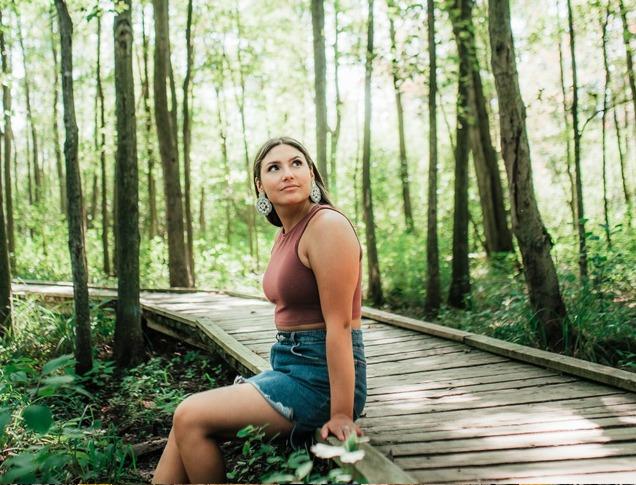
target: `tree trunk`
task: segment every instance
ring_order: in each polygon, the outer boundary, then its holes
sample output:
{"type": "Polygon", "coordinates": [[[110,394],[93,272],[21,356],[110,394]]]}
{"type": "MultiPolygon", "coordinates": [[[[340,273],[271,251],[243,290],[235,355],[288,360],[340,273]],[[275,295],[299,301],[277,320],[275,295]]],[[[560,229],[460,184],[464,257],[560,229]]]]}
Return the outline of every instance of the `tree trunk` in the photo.
{"type": "MultiPolygon", "coordinates": [[[[11,111],[12,111],[12,98],[10,86],[5,82],[2,86],[3,104],[3,111],[4,129],[3,146],[0,150],[4,150],[4,178],[6,225],[8,248],[9,256],[11,267],[15,271],[16,264],[15,257],[15,234],[13,208],[12,180],[11,173],[12,147],[13,137],[11,111]]],[[[3,74],[7,79],[11,75],[7,49],[4,35],[5,29],[2,20],[2,12],[0,9],[0,55],[2,63],[2,70],[3,74]]],[[[12,179],[17,183],[17,176],[12,179]]],[[[13,159],[15,164],[16,157],[14,155],[13,159]]]]}
{"type": "Polygon", "coordinates": [[[626,205],[626,212],[625,216],[627,220],[627,224],[631,229],[632,211],[632,207],[631,196],[627,184],[625,170],[625,161],[626,157],[623,151],[622,142],[621,130],[618,118],[616,107],[612,109],[613,115],[613,119],[616,133],[617,143],[617,149],[619,156],[619,160],[620,166],[622,187],[626,205]]]}
{"type": "Polygon", "coordinates": [[[175,287],[191,287],[190,269],[188,263],[186,246],[184,240],[183,212],[178,160],[174,139],[171,116],[168,110],[167,94],[168,62],[168,0],[153,0],[153,5],[155,16],[154,86],[155,104],[155,116],[157,132],[162,162],[168,234],[169,270],[170,286],[175,287]]]}
{"type": "Polygon", "coordinates": [[[191,121],[192,115],[189,109],[189,105],[191,74],[193,61],[193,48],[191,35],[192,27],[192,15],[193,11],[192,0],[188,0],[186,32],[186,74],[183,85],[183,148],[185,184],[185,210],[186,232],[189,262],[192,278],[192,285],[195,286],[195,272],[193,242],[193,231],[191,201],[191,179],[190,156],[191,134],[191,121]]]}
{"type": "Polygon", "coordinates": [[[520,93],[511,26],[508,0],[489,0],[489,32],[492,55],[491,60],[498,98],[500,123],[501,147],[508,178],[513,230],[522,255],[530,302],[538,325],[538,337],[545,342],[549,350],[558,351],[564,348],[564,338],[563,325],[567,318],[565,306],[561,297],[556,271],[550,253],[552,241],[542,221],[535,199],[529,146],[525,121],[525,107],[520,93]]]}
{"type": "Polygon", "coordinates": [[[611,248],[611,244],[610,225],[608,209],[607,184],[606,143],[606,126],[608,103],[608,91],[611,79],[608,62],[607,45],[607,27],[610,14],[609,5],[607,5],[604,18],[601,21],[602,46],[605,75],[602,97],[602,120],[601,124],[602,132],[602,171],[603,193],[604,225],[604,230],[608,247],[611,248]]]}
{"type": "Polygon", "coordinates": [[[428,97],[429,125],[429,152],[428,185],[427,234],[427,273],[425,310],[428,315],[433,316],[437,315],[440,305],[441,299],[438,240],[437,229],[437,113],[436,101],[437,91],[435,32],[435,23],[434,0],[427,0],[428,41],[429,63],[429,93],[428,97]]]}
{"type": "Polygon", "coordinates": [[[383,296],[379,264],[376,243],[371,184],[370,168],[371,146],[371,115],[372,111],[371,84],[374,54],[374,31],[373,0],[368,0],[368,17],[367,40],[365,71],[365,115],[363,140],[362,173],[363,211],[364,215],[367,250],[368,272],[368,296],[376,307],[383,304],[383,296]]]}
{"type": "Polygon", "coordinates": [[[85,228],[83,224],[83,201],[78,156],[78,130],[75,114],[72,71],[73,73],[72,42],[73,26],[65,2],[61,0],[54,0],[58,16],[61,47],[61,68],[64,114],[64,121],[66,136],[64,144],[64,150],[66,163],[66,186],[68,212],[67,216],[69,239],[69,246],[73,277],[76,321],[76,345],[75,352],[77,373],[83,374],[92,368],[92,350],[88,290],[88,274],[85,247],[85,228]]]}
{"type": "Polygon", "coordinates": [[[97,207],[98,191],[99,193],[98,186],[98,175],[96,171],[93,175],[93,180],[91,196],[90,215],[90,220],[87,219],[86,227],[93,227],[94,222],[96,218],[97,207]]]}
{"type": "Polygon", "coordinates": [[[26,104],[27,118],[31,130],[32,150],[32,158],[33,179],[35,187],[33,202],[39,203],[41,196],[41,172],[39,167],[38,154],[38,143],[37,132],[33,118],[31,103],[30,88],[30,82],[28,72],[26,56],[20,19],[16,9],[16,15],[18,18],[17,26],[18,38],[22,54],[24,77],[24,84],[26,104]]]}
{"type": "Polygon", "coordinates": [[[336,121],[335,128],[330,131],[330,152],[329,175],[329,185],[330,193],[337,201],[337,150],[341,127],[343,101],[342,100],[340,91],[339,74],[340,53],[339,50],[339,39],[340,29],[338,21],[340,11],[339,0],[334,0],[334,22],[335,38],[333,47],[334,57],[334,79],[336,99],[336,121]]]}
{"type": "Polygon", "coordinates": [[[503,200],[503,193],[497,158],[490,135],[490,121],[486,106],[480,72],[472,18],[472,11],[474,0],[455,0],[449,11],[456,43],[463,43],[462,54],[466,57],[465,62],[469,70],[467,78],[468,113],[466,117],[476,176],[478,184],[482,212],[487,254],[495,252],[509,252],[513,251],[512,234],[508,226],[503,200]]]}
{"type": "Polygon", "coordinates": [[[217,120],[219,133],[219,137],[221,141],[221,150],[223,165],[223,169],[225,177],[225,199],[226,241],[229,246],[231,243],[231,237],[232,233],[231,228],[230,204],[233,196],[230,180],[230,171],[229,167],[227,143],[226,125],[221,109],[224,104],[224,97],[222,100],[220,93],[220,88],[216,83],[214,87],[215,88],[217,112],[217,120]]]}
{"type": "Polygon", "coordinates": [[[158,221],[156,195],[156,184],[154,176],[155,156],[152,129],[152,116],[150,104],[149,89],[148,54],[149,47],[145,29],[144,11],[142,8],[142,39],[143,61],[143,79],[142,86],[144,113],[145,130],[146,138],[145,140],[148,166],[147,178],[149,211],[149,220],[148,231],[149,239],[154,238],[158,231],[158,221]]]}
{"type": "MultiPolygon", "coordinates": [[[[636,119],[636,84],[633,63],[633,55],[630,42],[631,35],[627,19],[627,12],[623,0],[618,0],[623,29],[623,40],[625,47],[628,79],[631,93],[635,121],[636,119]]],[[[636,130],[636,122],[634,126],[636,130]]]]}
{"type": "Polygon", "coordinates": [[[559,60],[560,82],[563,105],[563,115],[566,137],[566,168],[568,177],[570,184],[570,192],[568,200],[572,218],[573,229],[576,230],[577,226],[576,209],[575,199],[574,195],[575,191],[575,186],[574,177],[572,173],[572,162],[570,138],[570,120],[568,114],[568,107],[564,73],[564,62],[561,41],[561,27],[559,19],[560,17],[560,2],[557,2],[557,13],[556,17],[557,21],[558,45],[559,60]]]}
{"type": "Polygon", "coordinates": [[[577,212],[577,224],[579,244],[579,272],[582,283],[587,279],[587,252],[586,241],[585,218],[583,199],[583,194],[580,153],[580,144],[581,134],[578,124],[578,90],[577,73],[575,49],[575,34],[573,24],[573,14],[571,4],[571,0],[567,0],[568,22],[570,40],[569,44],[570,48],[573,89],[573,100],[571,109],[573,125],[574,147],[575,187],[575,196],[577,212]]]}
{"type": "Polygon", "coordinates": [[[125,9],[119,12],[115,18],[113,30],[114,39],[115,81],[117,129],[117,146],[116,161],[120,187],[118,191],[118,201],[119,215],[117,220],[120,248],[127,248],[118,252],[117,262],[118,286],[117,312],[115,331],[114,356],[119,368],[131,367],[142,361],[144,346],[141,322],[141,312],[139,294],[139,233],[138,172],[134,88],[132,58],[133,32],[131,0],[125,0],[125,9]]]}
{"type": "Polygon", "coordinates": [[[51,45],[54,68],[53,107],[53,140],[57,174],[58,180],[60,199],[60,210],[62,214],[66,214],[66,198],[64,178],[64,173],[62,163],[62,158],[59,138],[58,109],[59,87],[59,72],[57,52],[57,41],[54,30],[53,23],[54,23],[52,14],[50,23],[51,45]]]}
{"type": "MultiPolygon", "coordinates": [[[[11,283],[11,269],[7,233],[4,212],[4,208],[5,192],[4,187],[11,183],[3,183],[2,176],[2,156],[0,156],[0,337],[4,337],[12,326],[12,315],[11,308],[12,304],[11,283]]],[[[5,167],[10,160],[4,159],[5,167]]]]}
{"type": "Polygon", "coordinates": [[[202,235],[205,235],[206,230],[205,207],[205,187],[201,185],[201,190],[199,208],[199,230],[202,235]]]}
{"type": "MultiPolygon", "coordinates": [[[[242,135],[246,177],[246,188],[248,197],[252,197],[252,172],[250,164],[247,136],[245,110],[245,90],[244,67],[242,57],[242,50],[239,43],[237,50],[237,56],[239,71],[239,91],[236,95],[240,114],[242,135]]],[[[248,235],[251,256],[256,257],[257,265],[259,261],[258,238],[256,233],[255,212],[250,206],[247,213],[248,235]]],[[[242,26],[240,20],[240,13],[237,2],[235,5],[235,15],[238,38],[242,39],[242,26]]],[[[228,67],[231,68],[228,59],[228,67]]]]}
{"type": "Polygon", "coordinates": [[[322,176],[325,183],[328,179],[327,162],[326,157],[327,123],[326,86],[326,63],[324,29],[324,5],[323,0],[311,0],[311,11],[312,17],[313,39],[314,71],[315,103],[316,127],[316,158],[318,169],[322,176]]]}
{"type": "MultiPolygon", "coordinates": [[[[469,78],[471,70],[466,43],[459,41],[457,47],[459,60],[458,89],[456,109],[457,113],[456,132],[455,161],[454,204],[452,261],[452,276],[448,299],[448,305],[458,308],[467,308],[470,294],[469,260],[468,255],[469,245],[468,236],[469,221],[468,214],[468,166],[469,144],[469,126],[467,117],[470,109],[468,104],[469,78]]],[[[466,10],[467,4],[466,0],[462,0],[461,9],[466,10]]]]}
{"type": "Polygon", "coordinates": [[[397,8],[392,0],[387,1],[389,12],[389,26],[391,47],[393,87],[395,95],[396,103],[398,127],[400,166],[400,174],[402,189],[403,210],[407,232],[414,232],[414,225],[411,204],[408,169],[408,164],[405,141],[403,108],[398,67],[398,61],[395,34],[395,29],[393,17],[395,13],[391,11],[397,8]]]}
{"type": "Polygon", "coordinates": [[[109,230],[108,204],[107,199],[108,194],[107,185],[106,156],[105,150],[106,148],[105,130],[106,132],[105,119],[105,102],[101,77],[101,16],[98,16],[97,21],[98,36],[97,41],[97,55],[96,78],[99,120],[99,135],[97,141],[97,149],[100,158],[101,192],[101,215],[102,229],[101,233],[102,247],[102,260],[104,275],[111,275],[108,234],[109,230]]]}

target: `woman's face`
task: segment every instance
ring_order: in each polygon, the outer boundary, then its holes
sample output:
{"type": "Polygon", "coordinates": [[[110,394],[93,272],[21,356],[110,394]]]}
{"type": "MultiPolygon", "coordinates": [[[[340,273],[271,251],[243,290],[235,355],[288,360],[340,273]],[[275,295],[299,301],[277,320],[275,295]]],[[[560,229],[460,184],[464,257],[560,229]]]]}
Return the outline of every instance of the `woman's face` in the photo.
{"type": "Polygon", "coordinates": [[[290,145],[283,144],[274,146],[262,160],[260,172],[261,180],[256,182],[260,191],[264,191],[269,200],[275,205],[293,205],[308,200],[311,188],[312,172],[302,152],[290,145]]]}

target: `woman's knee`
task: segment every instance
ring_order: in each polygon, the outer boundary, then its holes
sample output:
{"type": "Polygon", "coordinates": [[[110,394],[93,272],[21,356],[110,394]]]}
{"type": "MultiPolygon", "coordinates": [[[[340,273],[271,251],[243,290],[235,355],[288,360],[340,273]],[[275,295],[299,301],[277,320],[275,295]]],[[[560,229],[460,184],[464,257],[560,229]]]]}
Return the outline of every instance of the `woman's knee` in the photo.
{"type": "Polygon", "coordinates": [[[205,429],[201,420],[201,414],[196,393],[183,400],[177,407],[173,415],[173,421],[172,430],[177,441],[181,441],[185,438],[199,432],[207,434],[212,430],[205,429]]]}

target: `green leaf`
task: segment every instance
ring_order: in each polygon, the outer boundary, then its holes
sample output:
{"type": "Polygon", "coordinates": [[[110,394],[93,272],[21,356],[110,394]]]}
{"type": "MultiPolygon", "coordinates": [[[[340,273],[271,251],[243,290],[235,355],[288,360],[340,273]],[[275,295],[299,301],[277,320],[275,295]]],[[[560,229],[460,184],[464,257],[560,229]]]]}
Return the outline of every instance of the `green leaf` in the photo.
{"type": "Polygon", "coordinates": [[[43,366],[42,371],[42,375],[46,375],[60,368],[65,368],[69,366],[74,365],[75,360],[73,354],[65,354],[49,361],[43,366]]]}
{"type": "Polygon", "coordinates": [[[71,375],[65,374],[67,375],[51,376],[42,380],[43,384],[51,386],[57,386],[74,383],[75,377],[71,375]]]}
{"type": "Polygon", "coordinates": [[[242,438],[244,438],[250,435],[254,432],[255,428],[253,425],[248,425],[238,431],[237,433],[237,437],[242,438]]]}
{"type": "Polygon", "coordinates": [[[313,463],[312,461],[308,461],[298,466],[300,467],[296,468],[295,474],[297,479],[301,480],[308,475],[311,471],[313,467],[313,463]]]}
{"type": "Polygon", "coordinates": [[[50,428],[53,422],[51,410],[47,406],[39,405],[30,405],[23,411],[22,416],[27,427],[40,434],[46,433],[50,428]]]}
{"type": "Polygon", "coordinates": [[[287,483],[291,482],[295,480],[295,476],[293,475],[280,472],[275,472],[262,478],[263,483],[267,484],[272,483],[287,483]]]}
{"type": "Polygon", "coordinates": [[[3,409],[0,413],[0,437],[4,434],[4,430],[11,420],[11,413],[8,409],[3,409]]]}
{"type": "Polygon", "coordinates": [[[287,462],[287,466],[292,469],[295,469],[305,462],[310,460],[309,456],[306,450],[298,450],[290,455],[287,462]]]}

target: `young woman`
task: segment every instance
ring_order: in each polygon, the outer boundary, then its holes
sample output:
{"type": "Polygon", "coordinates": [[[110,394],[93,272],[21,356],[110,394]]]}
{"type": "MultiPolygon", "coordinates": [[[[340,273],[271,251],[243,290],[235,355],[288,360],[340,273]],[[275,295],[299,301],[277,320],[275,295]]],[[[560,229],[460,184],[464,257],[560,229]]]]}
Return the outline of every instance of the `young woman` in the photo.
{"type": "Polygon", "coordinates": [[[275,305],[276,341],[271,350],[270,360],[272,369],[247,379],[239,378],[235,385],[194,394],[181,402],[174,413],[172,429],[153,478],[153,483],[217,483],[225,480],[224,464],[217,441],[233,438],[238,430],[249,424],[266,426],[267,434],[288,436],[292,444],[319,427],[324,438],[331,434],[342,440],[351,433],[361,431],[354,421],[361,414],[366,398],[366,364],[360,327],[361,293],[361,247],[350,221],[330,205],[321,177],[305,147],[293,138],[284,137],[268,140],[259,151],[254,163],[254,183],[258,195],[257,211],[281,229],[276,238],[263,282],[264,293],[275,305]]]}

